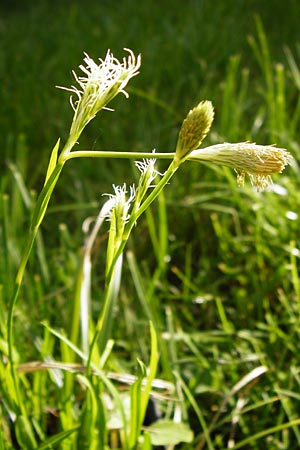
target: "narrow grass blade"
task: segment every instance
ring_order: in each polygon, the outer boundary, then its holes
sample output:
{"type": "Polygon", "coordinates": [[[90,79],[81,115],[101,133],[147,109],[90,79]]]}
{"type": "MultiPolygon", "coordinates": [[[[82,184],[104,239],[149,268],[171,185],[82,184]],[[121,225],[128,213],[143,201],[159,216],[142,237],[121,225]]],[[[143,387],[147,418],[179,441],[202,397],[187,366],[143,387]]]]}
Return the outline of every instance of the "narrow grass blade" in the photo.
{"type": "Polygon", "coordinates": [[[78,430],[79,426],[77,426],[73,428],[68,430],[63,431],[47,439],[35,449],[38,450],[51,450],[70,436],[78,430]]]}
{"type": "Polygon", "coordinates": [[[158,349],[157,337],[156,332],[152,323],[150,322],[151,353],[150,357],[149,372],[146,379],[146,383],[142,394],[141,403],[141,414],[142,418],[144,418],[146,411],[149,399],[152,383],[155,377],[157,371],[157,367],[159,358],[158,349]]]}
{"type": "Polygon", "coordinates": [[[141,432],[142,418],[141,414],[142,414],[141,402],[142,394],[142,381],[146,374],[146,369],[143,363],[138,359],[138,377],[135,383],[133,383],[130,389],[130,424],[129,445],[130,449],[135,449],[139,436],[141,432]]]}
{"type": "Polygon", "coordinates": [[[28,418],[22,415],[22,416],[17,417],[15,424],[15,429],[17,440],[21,447],[27,450],[35,450],[37,445],[35,437],[30,423],[28,420],[28,418]]]}
{"type": "Polygon", "coordinates": [[[105,429],[101,430],[97,430],[96,423],[97,423],[98,409],[97,399],[96,393],[93,387],[91,382],[83,375],[76,375],[80,383],[87,388],[86,398],[85,400],[80,419],[80,426],[78,430],[77,445],[77,449],[88,450],[94,450],[98,449],[99,438],[99,433],[105,433],[105,429]]]}
{"type": "Polygon", "coordinates": [[[253,434],[245,439],[244,439],[235,445],[231,450],[236,450],[246,446],[246,445],[251,444],[253,445],[255,442],[265,437],[276,433],[280,431],[286,430],[290,428],[295,426],[300,425],[300,419],[296,419],[289,422],[269,428],[255,434],[253,434]]]}
{"type": "Polygon", "coordinates": [[[59,138],[56,143],[53,149],[51,154],[49,163],[45,179],[45,183],[43,184],[46,184],[54,169],[57,163],[58,152],[60,143],[60,138],[59,138]]]}

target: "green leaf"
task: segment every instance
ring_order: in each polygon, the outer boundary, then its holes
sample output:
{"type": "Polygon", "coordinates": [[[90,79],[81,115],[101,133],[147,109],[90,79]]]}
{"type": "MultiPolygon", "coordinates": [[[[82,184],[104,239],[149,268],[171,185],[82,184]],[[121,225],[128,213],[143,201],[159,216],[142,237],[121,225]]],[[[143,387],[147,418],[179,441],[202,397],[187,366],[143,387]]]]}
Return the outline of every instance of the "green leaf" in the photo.
{"type": "Polygon", "coordinates": [[[151,439],[151,443],[154,445],[176,445],[182,442],[191,443],[193,439],[193,433],[187,424],[181,423],[176,423],[172,421],[166,420],[157,421],[147,428],[147,432],[150,433],[151,439]]]}
{"type": "Polygon", "coordinates": [[[67,430],[66,430],[57,434],[46,440],[36,449],[39,450],[43,450],[52,449],[54,445],[55,445],[61,442],[73,433],[77,431],[78,430],[78,426],[75,427],[71,429],[67,430]]]}
{"type": "Polygon", "coordinates": [[[146,431],[143,435],[143,442],[141,448],[141,450],[152,450],[151,437],[149,433],[147,432],[146,431]]]}
{"type": "Polygon", "coordinates": [[[95,450],[98,446],[99,438],[98,440],[99,434],[96,425],[97,419],[98,407],[96,395],[92,384],[88,378],[82,375],[76,375],[81,384],[87,388],[86,399],[82,409],[81,419],[80,417],[81,424],[78,433],[77,445],[78,449],[95,450]]]}
{"type": "Polygon", "coordinates": [[[58,151],[60,143],[60,138],[59,138],[56,143],[52,151],[46,175],[45,181],[45,185],[51,175],[56,165],[57,161],[58,151]]]}
{"type": "Polygon", "coordinates": [[[21,447],[28,450],[32,450],[36,448],[36,443],[33,431],[30,423],[27,417],[21,415],[17,417],[15,424],[15,428],[17,440],[21,447]]]}
{"type": "Polygon", "coordinates": [[[130,448],[135,448],[138,439],[141,432],[141,426],[143,418],[141,413],[142,383],[143,379],[146,375],[146,368],[144,364],[139,359],[137,360],[138,366],[138,377],[136,381],[130,388],[130,425],[129,444],[130,448]]]}
{"type": "Polygon", "coordinates": [[[150,326],[151,348],[151,353],[150,357],[149,372],[146,381],[143,393],[142,392],[141,403],[142,417],[146,416],[145,415],[149,399],[153,381],[156,375],[157,367],[159,358],[158,347],[157,337],[155,329],[152,322],[150,322],[150,326]]]}

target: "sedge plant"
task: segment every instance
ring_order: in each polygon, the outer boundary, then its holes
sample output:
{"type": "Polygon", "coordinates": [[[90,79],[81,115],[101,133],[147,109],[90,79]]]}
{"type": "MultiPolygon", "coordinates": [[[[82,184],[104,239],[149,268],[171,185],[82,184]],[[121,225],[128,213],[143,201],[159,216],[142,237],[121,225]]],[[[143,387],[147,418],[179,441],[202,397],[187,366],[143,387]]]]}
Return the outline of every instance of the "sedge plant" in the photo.
{"type": "MultiPolygon", "coordinates": [[[[223,143],[204,148],[201,145],[211,127],[214,117],[214,110],[210,101],[201,101],[187,115],[182,124],[175,151],[168,153],[140,152],[73,150],[87,124],[120,93],[128,97],[125,88],[130,79],[139,73],[141,62],[141,55],[135,56],[132,51],[126,49],[129,55],[119,62],[109,50],[104,58],[98,64],[85,53],[84,64],[79,66],[84,75],[78,76],[73,72],[77,85],[70,88],[62,88],[71,92],[71,105],[74,111],[74,115],[67,141],[62,148],[59,139],[52,151],[43,187],[36,200],[32,215],[30,227],[15,280],[14,291],[9,303],[7,321],[8,362],[10,375],[14,391],[13,395],[14,409],[29,437],[31,447],[35,448],[35,439],[31,430],[29,417],[23,400],[19,374],[16,369],[13,338],[13,318],[27,264],[40,226],[44,218],[53,191],[66,163],[75,158],[120,158],[135,159],[140,173],[139,181],[136,186],[113,186],[114,193],[109,195],[107,200],[100,212],[83,254],[79,293],[81,317],[82,350],[80,354],[85,368],[85,378],[80,379],[89,393],[88,404],[92,407],[96,394],[90,380],[96,370],[94,363],[100,357],[100,370],[104,365],[109,353],[114,307],[117,301],[121,280],[123,252],[132,231],[140,217],[160,194],[183,163],[187,161],[202,162],[228,166],[236,170],[238,183],[242,184],[247,173],[251,182],[258,190],[266,188],[273,174],[280,173],[291,160],[290,154],[284,149],[245,142],[241,143],[223,143]],[[89,316],[90,264],[90,254],[93,243],[100,226],[107,218],[110,222],[109,235],[106,256],[105,281],[102,307],[97,321],[90,336],[90,328],[87,324],[89,316]],[[164,174],[160,174],[155,167],[157,159],[167,159],[171,161],[164,174]]],[[[131,431],[124,439],[124,448],[135,449],[139,435],[132,430],[141,428],[157,366],[158,354],[156,344],[152,344],[150,376],[144,371],[144,367],[140,362],[139,377],[132,390],[132,397],[136,412],[135,419],[131,418],[131,431]],[[142,383],[144,377],[146,382],[142,383]]],[[[66,342],[71,346],[77,346],[78,309],[74,315],[71,336],[66,342]]],[[[152,343],[156,342],[155,331],[151,328],[152,343]]],[[[77,431],[84,441],[83,433],[86,428],[77,431]]]]}

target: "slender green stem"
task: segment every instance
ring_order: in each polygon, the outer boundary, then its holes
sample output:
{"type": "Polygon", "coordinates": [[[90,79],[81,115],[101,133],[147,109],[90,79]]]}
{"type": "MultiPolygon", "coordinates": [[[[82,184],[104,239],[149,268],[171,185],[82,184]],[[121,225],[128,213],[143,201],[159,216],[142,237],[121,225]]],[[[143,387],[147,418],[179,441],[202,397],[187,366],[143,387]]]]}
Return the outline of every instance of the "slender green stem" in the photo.
{"type": "Polygon", "coordinates": [[[88,157],[99,158],[110,158],[131,159],[153,158],[158,159],[173,159],[175,154],[176,153],[170,153],[138,152],[134,152],[112,151],[97,151],[84,150],[80,151],[73,151],[65,155],[64,160],[65,161],[76,158],[88,157]]]}
{"type": "MultiPolygon", "coordinates": [[[[17,395],[19,397],[19,393],[13,359],[13,316],[16,303],[19,295],[20,289],[24,276],[27,263],[36,237],[40,225],[45,215],[50,198],[56,184],[65,162],[65,160],[61,157],[67,155],[75,142],[68,140],[64,148],[61,152],[60,159],[54,168],[50,176],[39,195],[33,211],[29,233],[22,255],[18,271],[16,276],[14,292],[10,300],[8,309],[7,328],[8,349],[8,353],[11,369],[11,373],[17,395]]],[[[18,399],[20,408],[21,405],[20,398],[18,399]]]]}
{"type": "Polygon", "coordinates": [[[13,317],[14,309],[17,299],[19,295],[20,288],[20,284],[16,282],[12,298],[11,299],[8,311],[7,324],[7,334],[8,356],[8,360],[9,360],[11,376],[16,396],[16,406],[17,404],[19,414],[24,414],[23,407],[23,403],[21,400],[18,382],[13,360],[13,317]]]}
{"type": "Polygon", "coordinates": [[[95,332],[89,349],[88,362],[87,360],[86,372],[87,376],[90,375],[90,370],[92,359],[93,350],[96,343],[99,339],[99,350],[101,355],[102,355],[107,345],[109,338],[112,326],[112,321],[113,311],[116,301],[120,286],[122,269],[122,263],[123,261],[122,254],[120,254],[115,264],[111,265],[111,270],[109,274],[110,278],[106,278],[106,285],[104,293],[104,304],[96,325],[95,332]]]}
{"type": "Polygon", "coordinates": [[[23,251],[21,260],[15,282],[15,288],[8,307],[7,328],[8,356],[13,384],[16,394],[16,401],[20,412],[25,415],[24,406],[21,400],[13,358],[13,317],[15,308],[24,276],[27,263],[36,237],[38,230],[46,211],[50,198],[63,166],[63,164],[58,164],[54,169],[51,175],[42,190],[37,200],[33,213],[28,237],[23,251]]]}
{"type": "Polygon", "coordinates": [[[123,259],[121,254],[117,260],[115,265],[113,269],[112,276],[107,287],[106,291],[106,295],[104,308],[100,319],[97,324],[96,328],[100,330],[99,341],[99,350],[101,355],[106,347],[109,337],[111,331],[113,310],[116,302],[117,297],[119,292],[121,279],[123,259]]]}

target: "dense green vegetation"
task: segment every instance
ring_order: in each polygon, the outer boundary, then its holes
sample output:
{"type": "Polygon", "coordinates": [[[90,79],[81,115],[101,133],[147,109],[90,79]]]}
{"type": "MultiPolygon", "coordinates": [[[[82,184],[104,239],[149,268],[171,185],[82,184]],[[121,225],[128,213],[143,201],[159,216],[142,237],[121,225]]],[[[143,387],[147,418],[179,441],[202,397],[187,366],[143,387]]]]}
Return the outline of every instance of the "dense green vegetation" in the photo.
{"type": "MultiPolygon", "coordinates": [[[[150,366],[149,384],[152,376],[161,381],[162,390],[154,382],[152,395],[166,421],[176,419],[181,449],[212,449],[239,448],[297,450],[300,446],[300,379],[299,350],[300,324],[299,235],[300,190],[299,175],[300,69],[299,2],[241,0],[139,1],[45,1],[3,2],[0,7],[1,68],[0,137],[1,150],[0,249],[0,449],[27,449],[60,448],[64,450],[121,448],[112,419],[123,425],[120,402],[131,397],[131,434],[122,449],[153,448],[145,436],[143,447],[136,447],[135,438],[144,435],[138,420],[148,398],[141,386],[145,366],[150,366]],[[67,162],[56,186],[30,258],[14,313],[13,331],[14,357],[23,409],[20,413],[8,362],[7,317],[15,279],[27,234],[34,202],[43,185],[51,150],[59,137],[66,141],[72,117],[68,93],[54,88],[74,84],[71,70],[79,71],[84,51],[96,60],[110,50],[121,60],[125,47],[143,55],[140,74],[128,83],[129,100],[120,95],[109,105],[116,111],[102,111],[87,127],[75,149],[174,152],[181,123],[189,110],[204,98],[213,101],[216,118],[204,144],[249,141],[287,148],[295,158],[292,165],[274,179],[270,190],[258,193],[248,183],[238,188],[235,173],[227,168],[186,162],[138,222],[125,249],[122,279],[112,330],[113,348],[94,360],[92,375],[84,371],[79,325],[78,285],[85,237],[81,226],[87,218],[95,218],[107,197],[101,195],[112,192],[112,185],[137,182],[137,171],[130,159],[80,159],[67,162]],[[157,369],[154,362],[158,352],[160,357],[157,369]],[[150,340],[149,321],[153,324],[150,340]],[[109,413],[110,402],[116,408],[109,413]],[[138,376],[132,385],[132,375],[138,376]]],[[[108,223],[104,225],[92,248],[92,270],[91,337],[103,300],[108,223]]],[[[151,433],[169,450],[174,449],[175,429],[168,421],[161,432],[155,430],[151,433]]],[[[167,161],[157,161],[157,169],[162,173],[167,168],[167,161]]]]}

